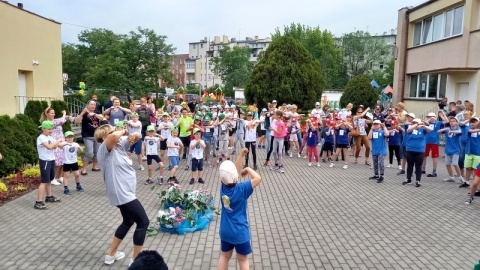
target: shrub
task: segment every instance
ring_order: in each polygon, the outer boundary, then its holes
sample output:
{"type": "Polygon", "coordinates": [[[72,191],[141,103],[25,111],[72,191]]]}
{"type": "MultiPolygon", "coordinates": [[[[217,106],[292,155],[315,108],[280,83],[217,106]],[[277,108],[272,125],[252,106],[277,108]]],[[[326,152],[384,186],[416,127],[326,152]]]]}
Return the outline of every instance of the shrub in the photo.
{"type": "Polygon", "coordinates": [[[24,114],[31,119],[34,123],[38,123],[42,112],[48,107],[48,101],[31,100],[29,101],[28,101],[24,110],[24,114]]]}
{"type": "Polygon", "coordinates": [[[371,85],[369,78],[364,75],[360,75],[354,77],[348,82],[342,95],[340,99],[340,107],[345,108],[348,103],[353,103],[353,111],[355,112],[359,105],[364,105],[365,108],[373,106],[378,98],[378,96],[374,89],[371,85]]]}
{"type": "MultiPolygon", "coordinates": [[[[59,118],[63,115],[61,111],[65,110],[68,116],[70,113],[66,102],[61,100],[53,100],[55,101],[51,101],[51,108],[53,108],[55,112],[55,118],[59,118]]],[[[67,121],[62,125],[63,131],[63,132],[70,131],[71,131],[71,121],[67,121]]]]}
{"type": "Polygon", "coordinates": [[[8,190],[8,189],[5,183],[1,182],[0,183],[0,193],[3,192],[9,191],[8,190]]]}
{"type": "Polygon", "coordinates": [[[19,192],[26,191],[27,189],[25,186],[20,184],[21,185],[19,185],[13,189],[16,191],[19,192]]]}
{"type": "Polygon", "coordinates": [[[40,177],[40,170],[39,165],[37,165],[33,167],[28,169],[24,170],[22,174],[23,176],[29,178],[40,177]]]}

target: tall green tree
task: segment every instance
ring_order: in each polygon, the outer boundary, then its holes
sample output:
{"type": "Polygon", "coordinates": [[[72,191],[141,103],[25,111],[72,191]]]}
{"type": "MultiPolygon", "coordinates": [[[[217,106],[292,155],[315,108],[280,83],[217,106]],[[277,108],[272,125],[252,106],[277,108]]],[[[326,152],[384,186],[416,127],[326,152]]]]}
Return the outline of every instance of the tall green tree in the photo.
{"type": "Polygon", "coordinates": [[[360,31],[356,31],[356,32],[345,34],[340,38],[342,49],[343,47],[344,60],[347,67],[347,73],[350,78],[359,75],[369,75],[374,69],[374,65],[389,59],[389,48],[382,38],[371,36],[368,32],[360,31]]]}
{"type": "Polygon", "coordinates": [[[325,81],[327,88],[335,88],[339,87],[338,83],[340,82],[339,75],[341,74],[342,56],[342,50],[336,46],[334,36],[329,31],[325,30],[322,31],[318,26],[314,28],[296,23],[298,24],[293,23],[289,26],[284,27],[283,33],[277,28],[275,32],[272,36],[272,39],[275,40],[283,36],[289,36],[300,42],[308,51],[314,60],[318,61],[321,68],[321,73],[325,81]]]}
{"type": "Polygon", "coordinates": [[[290,36],[283,36],[273,40],[260,61],[255,67],[245,87],[245,97],[248,103],[257,102],[260,107],[263,107],[274,99],[281,103],[292,103],[296,104],[302,108],[313,108],[315,102],[320,100],[326,84],[321,74],[321,68],[318,62],[314,60],[310,54],[301,43],[290,36]]]}
{"type": "Polygon", "coordinates": [[[78,86],[81,81],[85,80],[84,75],[86,72],[86,65],[84,64],[84,60],[76,44],[68,43],[63,43],[62,46],[62,60],[63,72],[68,74],[68,78],[67,85],[72,86],[78,86]]]}
{"type": "Polygon", "coordinates": [[[340,99],[340,105],[342,108],[346,107],[348,103],[352,103],[354,107],[354,112],[358,107],[360,105],[364,105],[366,109],[366,107],[372,107],[376,102],[378,98],[378,94],[375,89],[371,86],[371,82],[370,78],[365,75],[358,75],[349,80],[340,99]]]}
{"type": "Polygon", "coordinates": [[[220,56],[213,57],[210,61],[210,64],[213,65],[213,72],[223,80],[225,95],[229,96],[233,95],[233,87],[244,87],[253,69],[253,65],[250,61],[250,57],[251,49],[244,47],[238,47],[238,46],[231,48],[225,45],[220,52],[220,56]]]}

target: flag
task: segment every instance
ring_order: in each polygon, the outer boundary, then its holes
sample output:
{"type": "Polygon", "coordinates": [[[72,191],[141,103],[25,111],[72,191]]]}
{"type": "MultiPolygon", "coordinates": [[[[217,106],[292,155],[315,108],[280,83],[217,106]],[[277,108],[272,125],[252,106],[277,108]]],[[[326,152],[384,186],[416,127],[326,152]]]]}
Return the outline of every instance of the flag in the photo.
{"type": "Polygon", "coordinates": [[[371,81],[371,86],[375,88],[379,88],[379,87],[378,83],[374,80],[371,81]]]}

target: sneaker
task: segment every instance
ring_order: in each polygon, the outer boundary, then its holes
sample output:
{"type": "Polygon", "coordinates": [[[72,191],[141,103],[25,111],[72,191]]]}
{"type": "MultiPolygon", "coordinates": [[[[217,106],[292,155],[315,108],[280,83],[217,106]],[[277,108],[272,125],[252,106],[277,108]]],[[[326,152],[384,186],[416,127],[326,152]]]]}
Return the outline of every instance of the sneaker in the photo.
{"type": "Polygon", "coordinates": [[[380,177],[378,176],[374,175],[376,176],[369,177],[369,181],[370,180],[378,179],[380,177]]]}
{"type": "Polygon", "coordinates": [[[269,161],[265,161],[264,164],[264,166],[268,166],[269,161]]]}
{"type": "Polygon", "coordinates": [[[476,191],[474,195],[475,196],[480,196],[480,191],[476,191]]]}
{"type": "Polygon", "coordinates": [[[325,163],[327,162],[325,158],[322,158],[322,162],[325,163]]]}
{"type": "Polygon", "coordinates": [[[308,165],[308,167],[311,167],[312,165],[313,164],[309,162],[308,165]]]}
{"type": "Polygon", "coordinates": [[[159,185],[162,185],[164,182],[163,178],[161,178],[157,177],[157,181],[159,185]]]}
{"type": "Polygon", "coordinates": [[[84,192],[84,190],[82,186],[81,185],[77,185],[76,190],[79,192],[84,192]]]}
{"type": "Polygon", "coordinates": [[[420,187],[421,185],[420,181],[417,180],[415,184],[415,187],[420,187]]]}
{"type": "Polygon", "coordinates": [[[107,255],[106,254],[104,263],[108,265],[109,265],[113,264],[116,260],[120,260],[124,258],[125,257],[125,253],[117,251],[114,256],[107,255]]]}
{"type": "Polygon", "coordinates": [[[320,163],[318,161],[317,163],[317,167],[320,167],[320,163]]]}
{"type": "Polygon", "coordinates": [[[202,184],[206,183],[205,182],[202,178],[199,178],[198,182],[202,184]]]}
{"type": "Polygon", "coordinates": [[[426,174],[426,171],[424,170],[422,170],[422,174],[426,174]]]}
{"type": "Polygon", "coordinates": [[[139,170],[144,171],[145,170],[143,166],[144,165],[139,165],[139,170]]]}
{"type": "Polygon", "coordinates": [[[399,170],[402,170],[402,166],[400,165],[398,166],[399,170]]]}
{"type": "Polygon", "coordinates": [[[58,182],[63,183],[63,177],[61,177],[57,179],[58,182]]]}
{"type": "Polygon", "coordinates": [[[399,175],[405,174],[405,171],[404,170],[401,170],[396,174],[399,175]]]}
{"type": "Polygon", "coordinates": [[[448,182],[455,182],[454,177],[448,177],[444,179],[443,180],[443,181],[448,182]]]}
{"type": "Polygon", "coordinates": [[[292,158],[293,156],[292,152],[291,154],[290,152],[289,157],[292,158]]]}
{"type": "Polygon", "coordinates": [[[275,166],[270,167],[271,170],[276,171],[279,169],[279,166],[275,165],[275,166]]]}
{"type": "Polygon", "coordinates": [[[301,158],[301,156],[302,155],[298,154],[298,158],[301,158]]]}
{"type": "Polygon", "coordinates": [[[427,174],[427,177],[437,177],[437,174],[432,172],[433,173],[427,174]]]}
{"type": "Polygon", "coordinates": [[[184,161],[186,159],[186,155],[183,155],[182,158],[184,161]]]}
{"type": "Polygon", "coordinates": [[[402,183],[402,185],[405,185],[413,183],[410,181],[412,180],[409,180],[405,179],[402,183]]]}
{"type": "Polygon", "coordinates": [[[466,206],[467,205],[473,204],[472,203],[474,199],[474,197],[472,196],[468,196],[468,198],[465,202],[466,206]]]}
{"type": "Polygon", "coordinates": [[[384,179],[384,178],[385,177],[381,176],[377,179],[377,183],[382,183],[384,179]]]}
{"type": "Polygon", "coordinates": [[[44,203],[43,201],[41,202],[35,202],[34,207],[36,209],[43,210],[47,209],[47,207],[44,203]]]}
{"type": "Polygon", "coordinates": [[[348,165],[345,164],[342,168],[344,169],[348,169],[348,165]]]}
{"type": "Polygon", "coordinates": [[[53,185],[61,185],[61,184],[55,177],[50,183],[53,185]]]}
{"type": "Polygon", "coordinates": [[[145,182],[144,184],[147,185],[153,184],[154,183],[151,178],[148,178],[145,182]]]}
{"type": "Polygon", "coordinates": [[[278,171],[281,173],[285,173],[285,171],[283,167],[284,166],[278,168],[280,169],[278,171]]]}
{"type": "Polygon", "coordinates": [[[193,178],[192,177],[189,183],[191,185],[195,183],[195,179],[193,178]]]}
{"type": "Polygon", "coordinates": [[[306,155],[302,158],[307,159],[308,157],[308,155],[306,155]]]}
{"type": "Polygon", "coordinates": [[[332,162],[331,164],[330,162],[329,168],[335,167],[333,166],[336,165],[332,162]]]}
{"type": "Polygon", "coordinates": [[[61,199],[59,199],[54,196],[49,196],[51,197],[46,197],[45,202],[52,202],[50,203],[57,202],[61,202],[61,199]]]}
{"type": "Polygon", "coordinates": [[[385,167],[389,168],[394,167],[392,166],[394,165],[390,164],[385,167]]]}
{"type": "Polygon", "coordinates": [[[232,147],[228,147],[229,150],[232,150],[234,148],[232,147]]]}
{"type": "Polygon", "coordinates": [[[458,177],[459,182],[461,183],[465,183],[465,181],[463,177],[464,176],[459,176],[461,177],[458,177]]]}
{"type": "Polygon", "coordinates": [[[255,164],[253,168],[253,170],[257,170],[258,168],[256,164],[255,164]]]}
{"type": "Polygon", "coordinates": [[[189,165],[186,165],[184,169],[186,171],[188,171],[190,169],[189,165]]]}
{"type": "Polygon", "coordinates": [[[64,194],[67,195],[72,195],[71,191],[68,189],[64,189],[64,194]]]}
{"type": "Polygon", "coordinates": [[[465,182],[464,182],[458,187],[461,188],[466,188],[471,186],[467,183],[465,182]]]}

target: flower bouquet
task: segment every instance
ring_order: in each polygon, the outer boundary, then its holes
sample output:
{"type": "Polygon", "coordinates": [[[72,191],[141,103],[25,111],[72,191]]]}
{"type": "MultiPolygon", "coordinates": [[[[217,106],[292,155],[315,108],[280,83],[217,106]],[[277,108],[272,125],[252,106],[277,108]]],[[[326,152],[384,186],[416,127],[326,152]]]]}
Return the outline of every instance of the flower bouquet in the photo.
{"type": "Polygon", "coordinates": [[[185,197],[182,193],[182,187],[179,185],[172,182],[170,182],[170,187],[166,190],[162,191],[159,194],[161,201],[162,206],[163,205],[164,209],[167,209],[171,207],[175,208],[179,206],[184,209],[185,209],[184,201],[185,197]]]}
{"type": "Polygon", "coordinates": [[[157,221],[160,226],[160,230],[162,228],[167,230],[172,229],[179,226],[186,218],[184,212],[184,210],[177,206],[176,208],[171,207],[168,209],[164,210],[160,210],[158,214],[157,221]]]}

